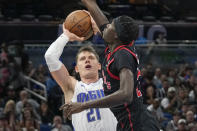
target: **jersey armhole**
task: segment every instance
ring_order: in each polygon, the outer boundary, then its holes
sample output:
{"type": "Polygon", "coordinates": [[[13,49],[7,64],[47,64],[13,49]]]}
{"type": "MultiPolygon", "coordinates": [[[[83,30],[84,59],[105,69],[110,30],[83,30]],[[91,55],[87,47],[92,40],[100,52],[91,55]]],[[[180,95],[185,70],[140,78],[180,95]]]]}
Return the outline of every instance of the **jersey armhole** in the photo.
{"type": "Polygon", "coordinates": [[[75,98],[74,97],[75,97],[77,92],[77,88],[80,86],[78,86],[80,83],[80,81],[76,80],[76,83],[74,87],[73,97],[71,100],[73,102],[75,102],[75,98]]]}

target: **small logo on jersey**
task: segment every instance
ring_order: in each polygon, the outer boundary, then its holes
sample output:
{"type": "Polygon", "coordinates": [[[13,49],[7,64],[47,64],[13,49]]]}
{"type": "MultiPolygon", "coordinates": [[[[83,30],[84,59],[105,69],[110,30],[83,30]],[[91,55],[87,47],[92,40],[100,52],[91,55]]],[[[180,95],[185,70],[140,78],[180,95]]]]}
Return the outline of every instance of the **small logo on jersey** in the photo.
{"type": "Polygon", "coordinates": [[[106,85],[108,90],[112,89],[111,88],[111,83],[106,81],[106,77],[103,70],[102,69],[103,80],[105,81],[103,81],[105,85],[106,85]]]}
{"type": "Polygon", "coordinates": [[[137,88],[136,89],[137,97],[141,97],[142,95],[141,91],[137,88]]]}
{"type": "Polygon", "coordinates": [[[104,93],[103,89],[99,89],[101,90],[96,90],[88,91],[88,93],[79,93],[77,96],[77,102],[82,102],[80,103],[86,102],[90,100],[94,100],[99,99],[103,97],[104,97],[104,93]]]}

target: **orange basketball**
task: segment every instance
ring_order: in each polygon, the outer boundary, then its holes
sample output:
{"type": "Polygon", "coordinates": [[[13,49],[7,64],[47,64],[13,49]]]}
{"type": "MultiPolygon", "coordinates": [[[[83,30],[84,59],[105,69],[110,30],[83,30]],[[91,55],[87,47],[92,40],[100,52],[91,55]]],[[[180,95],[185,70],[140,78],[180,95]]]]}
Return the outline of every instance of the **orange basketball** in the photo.
{"type": "Polygon", "coordinates": [[[90,38],[93,34],[92,26],[91,23],[91,19],[89,15],[89,14],[82,10],[78,10],[71,12],[67,17],[65,20],[65,21],[64,25],[66,29],[80,37],[85,37],[85,39],[86,39],[90,38]]]}

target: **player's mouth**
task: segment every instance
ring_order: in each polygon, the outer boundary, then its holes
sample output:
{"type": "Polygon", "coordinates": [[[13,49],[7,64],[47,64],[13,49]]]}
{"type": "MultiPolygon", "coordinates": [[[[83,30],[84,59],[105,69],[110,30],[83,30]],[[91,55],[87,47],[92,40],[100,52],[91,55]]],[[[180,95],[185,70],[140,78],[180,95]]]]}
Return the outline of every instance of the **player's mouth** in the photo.
{"type": "Polygon", "coordinates": [[[87,69],[91,69],[92,66],[90,65],[86,65],[85,68],[87,69]]]}

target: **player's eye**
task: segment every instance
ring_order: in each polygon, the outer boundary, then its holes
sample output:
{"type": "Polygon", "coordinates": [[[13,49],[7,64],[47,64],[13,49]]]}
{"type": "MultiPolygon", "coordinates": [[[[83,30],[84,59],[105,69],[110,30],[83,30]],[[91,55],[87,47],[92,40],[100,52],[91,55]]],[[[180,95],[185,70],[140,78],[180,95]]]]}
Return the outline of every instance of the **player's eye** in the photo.
{"type": "Polygon", "coordinates": [[[96,59],[92,56],[89,56],[89,59],[96,59]]]}
{"type": "Polygon", "coordinates": [[[86,59],[86,57],[84,56],[80,58],[80,61],[82,61],[86,59]]]}

